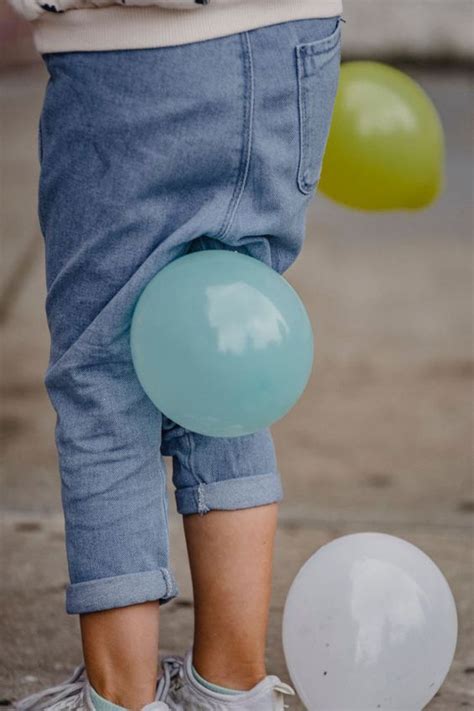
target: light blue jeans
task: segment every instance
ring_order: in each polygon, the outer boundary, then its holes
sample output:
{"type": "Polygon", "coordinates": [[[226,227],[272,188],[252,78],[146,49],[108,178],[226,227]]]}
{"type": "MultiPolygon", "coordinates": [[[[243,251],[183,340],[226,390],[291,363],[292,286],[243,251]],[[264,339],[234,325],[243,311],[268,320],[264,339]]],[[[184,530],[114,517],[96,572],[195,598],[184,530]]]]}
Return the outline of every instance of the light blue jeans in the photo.
{"type": "Polygon", "coordinates": [[[213,40],[179,46],[134,50],[52,53],[43,55],[49,75],[38,127],[40,171],[38,213],[46,247],[47,315],[51,336],[51,355],[44,382],[57,415],[56,438],[60,466],[70,582],[65,600],[68,613],[84,613],[154,600],[167,601],[178,593],[169,562],[165,456],[172,456],[177,508],[182,515],[260,506],[281,500],[282,490],[270,429],[236,438],[211,438],[188,431],[168,419],[148,400],[135,375],[130,355],[129,330],[134,303],[149,280],[169,262],[194,249],[235,249],[263,261],[281,274],[294,262],[303,245],[306,211],[318,182],[338,80],[340,45],[340,18],[288,22],[213,40]]]}

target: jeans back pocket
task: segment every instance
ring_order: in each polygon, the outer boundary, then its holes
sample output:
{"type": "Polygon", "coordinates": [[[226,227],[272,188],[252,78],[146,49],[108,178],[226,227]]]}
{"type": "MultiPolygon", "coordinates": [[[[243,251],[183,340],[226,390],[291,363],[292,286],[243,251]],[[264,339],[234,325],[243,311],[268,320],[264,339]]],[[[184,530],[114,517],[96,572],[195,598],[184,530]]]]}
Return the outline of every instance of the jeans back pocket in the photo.
{"type": "Polygon", "coordinates": [[[315,189],[320,177],[323,157],[327,141],[338,83],[340,62],[341,19],[339,17],[335,30],[328,36],[310,43],[301,44],[296,47],[298,86],[298,100],[300,143],[300,155],[297,180],[300,191],[306,195],[315,189]]]}

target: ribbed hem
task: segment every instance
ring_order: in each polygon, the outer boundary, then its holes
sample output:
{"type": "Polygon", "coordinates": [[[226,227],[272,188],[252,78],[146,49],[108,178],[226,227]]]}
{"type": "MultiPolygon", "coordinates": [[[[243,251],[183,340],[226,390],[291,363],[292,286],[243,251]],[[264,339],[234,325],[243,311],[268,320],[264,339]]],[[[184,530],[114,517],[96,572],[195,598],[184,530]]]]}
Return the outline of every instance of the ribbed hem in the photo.
{"type": "Polygon", "coordinates": [[[205,6],[198,10],[186,11],[167,10],[156,6],[135,7],[115,5],[106,7],[69,10],[63,13],[46,12],[32,23],[34,45],[39,53],[133,49],[180,45],[225,36],[266,26],[294,20],[337,16],[342,13],[342,0],[242,0],[236,0],[231,5],[227,3],[205,6]]]}
{"type": "Polygon", "coordinates": [[[128,606],[145,602],[158,600],[162,603],[168,602],[178,594],[178,589],[173,576],[167,569],[162,568],[155,571],[123,575],[82,582],[69,585],[66,592],[66,613],[71,614],[80,614],[128,606]]]}
{"type": "Polygon", "coordinates": [[[232,510],[248,508],[274,503],[281,500],[283,496],[281,482],[278,473],[271,473],[266,475],[248,476],[219,481],[176,490],[175,495],[178,512],[183,515],[199,513],[204,514],[212,510],[232,510]]]}

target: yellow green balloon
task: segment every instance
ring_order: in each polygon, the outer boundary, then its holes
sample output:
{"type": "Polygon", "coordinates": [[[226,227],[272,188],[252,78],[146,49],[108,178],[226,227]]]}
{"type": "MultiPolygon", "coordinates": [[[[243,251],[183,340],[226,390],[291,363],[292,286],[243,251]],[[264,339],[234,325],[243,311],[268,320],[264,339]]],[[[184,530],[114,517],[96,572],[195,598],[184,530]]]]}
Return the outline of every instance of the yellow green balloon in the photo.
{"type": "Polygon", "coordinates": [[[342,64],[338,91],[318,190],[335,201],[350,207],[368,210],[417,209],[429,205],[439,194],[443,184],[444,144],[442,126],[437,112],[431,100],[419,85],[403,72],[378,62],[356,61],[342,64]]]}

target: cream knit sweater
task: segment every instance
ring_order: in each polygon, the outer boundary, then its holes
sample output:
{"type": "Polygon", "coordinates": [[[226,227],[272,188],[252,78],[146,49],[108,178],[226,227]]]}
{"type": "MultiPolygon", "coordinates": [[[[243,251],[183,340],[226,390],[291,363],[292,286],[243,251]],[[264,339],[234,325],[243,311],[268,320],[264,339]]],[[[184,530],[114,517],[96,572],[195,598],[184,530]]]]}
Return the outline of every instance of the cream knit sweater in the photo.
{"type": "Polygon", "coordinates": [[[205,40],[261,27],[293,20],[336,16],[342,13],[341,0],[8,0],[16,11],[32,23],[33,37],[36,49],[41,53],[49,53],[71,51],[94,51],[141,48],[176,45],[205,40]]]}

